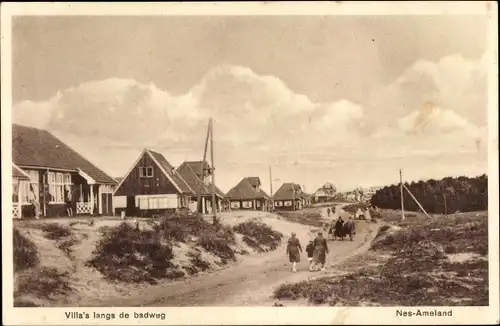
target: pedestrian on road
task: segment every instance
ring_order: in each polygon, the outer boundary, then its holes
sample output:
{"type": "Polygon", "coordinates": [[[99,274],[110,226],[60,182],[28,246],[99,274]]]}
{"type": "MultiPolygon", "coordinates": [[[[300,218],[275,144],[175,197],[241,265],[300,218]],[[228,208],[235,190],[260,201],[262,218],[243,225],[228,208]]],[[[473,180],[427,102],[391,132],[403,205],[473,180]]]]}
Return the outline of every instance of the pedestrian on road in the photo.
{"type": "Polygon", "coordinates": [[[313,240],[310,240],[309,243],[306,248],[306,251],[309,263],[309,268],[311,271],[313,264],[313,260],[314,248],[314,244],[313,240]]]}
{"type": "Polygon", "coordinates": [[[330,216],[331,211],[329,207],[327,209],[327,214],[329,218],[330,216]]]}
{"type": "Polygon", "coordinates": [[[326,254],[330,253],[329,252],[329,251],[326,239],[323,236],[322,232],[319,232],[317,237],[315,238],[313,243],[314,245],[313,259],[313,263],[310,268],[310,271],[316,271],[320,269],[323,271],[325,270],[326,258],[326,254]]]}
{"type": "Polygon", "coordinates": [[[302,248],[299,240],[296,236],[296,234],[292,232],[291,237],[288,241],[286,251],[287,256],[288,254],[289,260],[292,264],[292,272],[297,272],[297,270],[296,266],[299,261],[300,263],[300,255],[302,252],[302,248]]]}

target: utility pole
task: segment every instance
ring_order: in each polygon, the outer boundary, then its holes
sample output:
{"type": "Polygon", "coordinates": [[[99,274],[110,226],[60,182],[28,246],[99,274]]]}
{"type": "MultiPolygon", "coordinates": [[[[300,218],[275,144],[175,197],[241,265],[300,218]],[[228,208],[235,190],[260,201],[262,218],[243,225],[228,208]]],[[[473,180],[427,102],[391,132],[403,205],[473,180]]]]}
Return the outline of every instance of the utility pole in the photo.
{"type": "Polygon", "coordinates": [[[197,200],[198,212],[200,212],[204,215],[203,206],[204,206],[201,201],[201,192],[202,184],[204,181],[205,173],[206,157],[208,145],[209,135],[210,137],[211,120],[209,120],[206,139],[205,142],[203,159],[200,170],[201,169],[200,173],[201,181],[198,185],[197,194],[197,200]]]}
{"type": "Polygon", "coordinates": [[[212,181],[211,189],[212,193],[212,203],[213,219],[213,223],[214,225],[218,223],[217,216],[217,207],[216,203],[215,186],[215,172],[214,155],[214,151],[213,130],[213,122],[211,118],[209,124],[210,136],[210,140],[211,150],[210,148],[211,153],[212,181]]]}
{"type": "Polygon", "coordinates": [[[402,220],[405,220],[404,211],[404,197],[403,188],[402,173],[401,169],[399,170],[400,176],[400,186],[401,204],[401,216],[402,220]]]}
{"type": "Polygon", "coordinates": [[[443,194],[444,200],[444,208],[445,216],[447,216],[447,205],[446,198],[446,194],[443,194]]]}
{"type": "Polygon", "coordinates": [[[274,204],[273,195],[272,180],[272,176],[271,165],[269,168],[269,174],[270,186],[270,190],[271,204],[269,208],[270,208],[270,211],[273,211],[274,204]]]}

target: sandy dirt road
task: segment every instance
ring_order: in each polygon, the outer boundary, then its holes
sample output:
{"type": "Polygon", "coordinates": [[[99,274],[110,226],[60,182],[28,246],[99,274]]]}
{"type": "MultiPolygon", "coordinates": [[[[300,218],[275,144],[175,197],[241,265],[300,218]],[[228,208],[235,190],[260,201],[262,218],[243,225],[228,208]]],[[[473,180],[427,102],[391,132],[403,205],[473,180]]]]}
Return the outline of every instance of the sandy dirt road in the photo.
{"type": "MultiPolygon", "coordinates": [[[[363,220],[357,223],[357,233],[354,240],[334,241],[329,241],[330,253],[327,258],[328,269],[323,272],[309,272],[305,251],[298,266],[298,273],[292,273],[285,251],[286,241],[290,235],[282,231],[285,236],[283,243],[277,250],[267,254],[246,258],[240,263],[226,269],[192,278],[184,281],[166,284],[148,290],[147,294],[128,298],[112,299],[113,306],[244,306],[271,306],[274,300],[270,297],[274,288],[285,282],[296,282],[314,277],[325,276],[331,273],[335,273],[335,265],[363,250],[374,235],[375,225],[366,224],[363,220]]],[[[300,224],[291,223],[293,227],[292,231],[296,232],[304,248],[311,235],[311,228],[300,224]]],[[[335,216],[327,217],[326,208],[322,208],[325,219],[329,221],[335,216]]],[[[340,210],[341,216],[346,214],[340,210]]]]}

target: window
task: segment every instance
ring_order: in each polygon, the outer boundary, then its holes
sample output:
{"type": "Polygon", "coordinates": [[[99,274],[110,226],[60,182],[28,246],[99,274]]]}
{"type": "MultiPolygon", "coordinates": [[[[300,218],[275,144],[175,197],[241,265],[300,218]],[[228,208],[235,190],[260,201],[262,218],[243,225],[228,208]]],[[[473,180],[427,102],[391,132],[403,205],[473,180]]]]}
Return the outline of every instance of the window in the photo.
{"type": "Polygon", "coordinates": [[[51,203],[64,203],[65,188],[72,185],[71,180],[71,174],[67,173],[61,173],[49,172],[48,175],[49,192],[51,196],[51,203]]]}
{"type": "Polygon", "coordinates": [[[230,204],[230,206],[232,209],[236,209],[240,208],[240,202],[236,201],[232,201],[230,204]]]}
{"type": "Polygon", "coordinates": [[[276,201],[275,204],[276,207],[282,207],[283,205],[282,201],[276,201]]]}
{"type": "Polygon", "coordinates": [[[149,166],[147,167],[139,167],[139,174],[140,178],[152,178],[153,176],[153,167],[149,166]]]}
{"type": "Polygon", "coordinates": [[[252,208],[252,202],[250,201],[244,201],[243,204],[243,208],[252,208]]]}
{"type": "Polygon", "coordinates": [[[261,205],[260,201],[256,201],[256,207],[259,208],[261,207],[261,205]]]}
{"type": "Polygon", "coordinates": [[[20,189],[20,200],[22,204],[30,204],[30,196],[34,196],[37,202],[39,199],[39,176],[38,171],[34,170],[26,171],[30,178],[30,180],[21,180],[19,185],[20,189]]]}
{"type": "Polygon", "coordinates": [[[292,201],[285,201],[284,204],[284,206],[288,207],[292,206],[292,201]]]}

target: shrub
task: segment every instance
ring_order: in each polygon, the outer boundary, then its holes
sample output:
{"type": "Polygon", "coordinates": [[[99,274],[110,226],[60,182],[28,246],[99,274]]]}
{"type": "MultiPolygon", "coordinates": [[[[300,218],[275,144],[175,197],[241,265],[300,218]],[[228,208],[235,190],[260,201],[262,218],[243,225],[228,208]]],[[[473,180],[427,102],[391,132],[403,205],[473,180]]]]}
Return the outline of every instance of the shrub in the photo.
{"type": "Polygon", "coordinates": [[[49,268],[43,267],[35,273],[30,273],[19,277],[19,285],[17,289],[17,294],[29,294],[41,298],[49,298],[58,295],[65,295],[74,290],[69,283],[69,272],[61,272],[54,268],[49,268]]]}
{"type": "Polygon", "coordinates": [[[189,262],[190,261],[191,265],[188,270],[188,272],[190,272],[193,274],[197,273],[199,270],[204,271],[208,270],[210,268],[210,264],[206,261],[201,258],[201,254],[198,252],[191,252],[187,254],[190,258],[189,262]]]}
{"type": "Polygon", "coordinates": [[[33,242],[26,238],[20,233],[18,229],[14,228],[13,233],[13,247],[14,271],[17,272],[25,269],[34,267],[39,264],[39,256],[38,251],[36,246],[33,242]]]}
{"type": "Polygon", "coordinates": [[[234,251],[229,245],[231,242],[227,239],[221,236],[221,234],[216,232],[208,232],[203,234],[199,237],[197,241],[198,245],[207,251],[222,259],[227,260],[235,260],[236,258],[234,251]]]}
{"type": "Polygon", "coordinates": [[[70,237],[70,238],[59,241],[58,246],[59,249],[63,251],[65,255],[71,258],[72,257],[73,249],[72,247],[78,243],[79,243],[78,239],[74,238],[75,237],[70,237]]]}
{"type": "Polygon", "coordinates": [[[124,222],[118,226],[107,231],[98,243],[93,253],[93,258],[87,263],[91,266],[97,269],[109,279],[136,283],[147,282],[155,285],[157,279],[164,278],[175,278],[183,275],[182,271],[175,271],[176,267],[171,262],[173,255],[172,249],[169,245],[162,243],[158,232],[139,230],[124,222]]]}
{"type": "Polygon", "coordinates": [[[72,232],[70,228],[57,223],[51,223],[47,224],[43,224],[41,228],[45,233],[45,237],[48,239],[53,240],[59,240],[59,239],[68,237],[72,235],[72,232]]]}
{"type": "Polygon", "coordinates": [[[260,222],[252,221],[248,221],[239,224],[233,227],[233,230],[243,235],[243,241],[249,246],[255,250],[260,252],[267,251],[263,246],[267,247],[271,250],[275,250],[281,242],[284,234],[274,230],[266,224],[260,222]]]}

